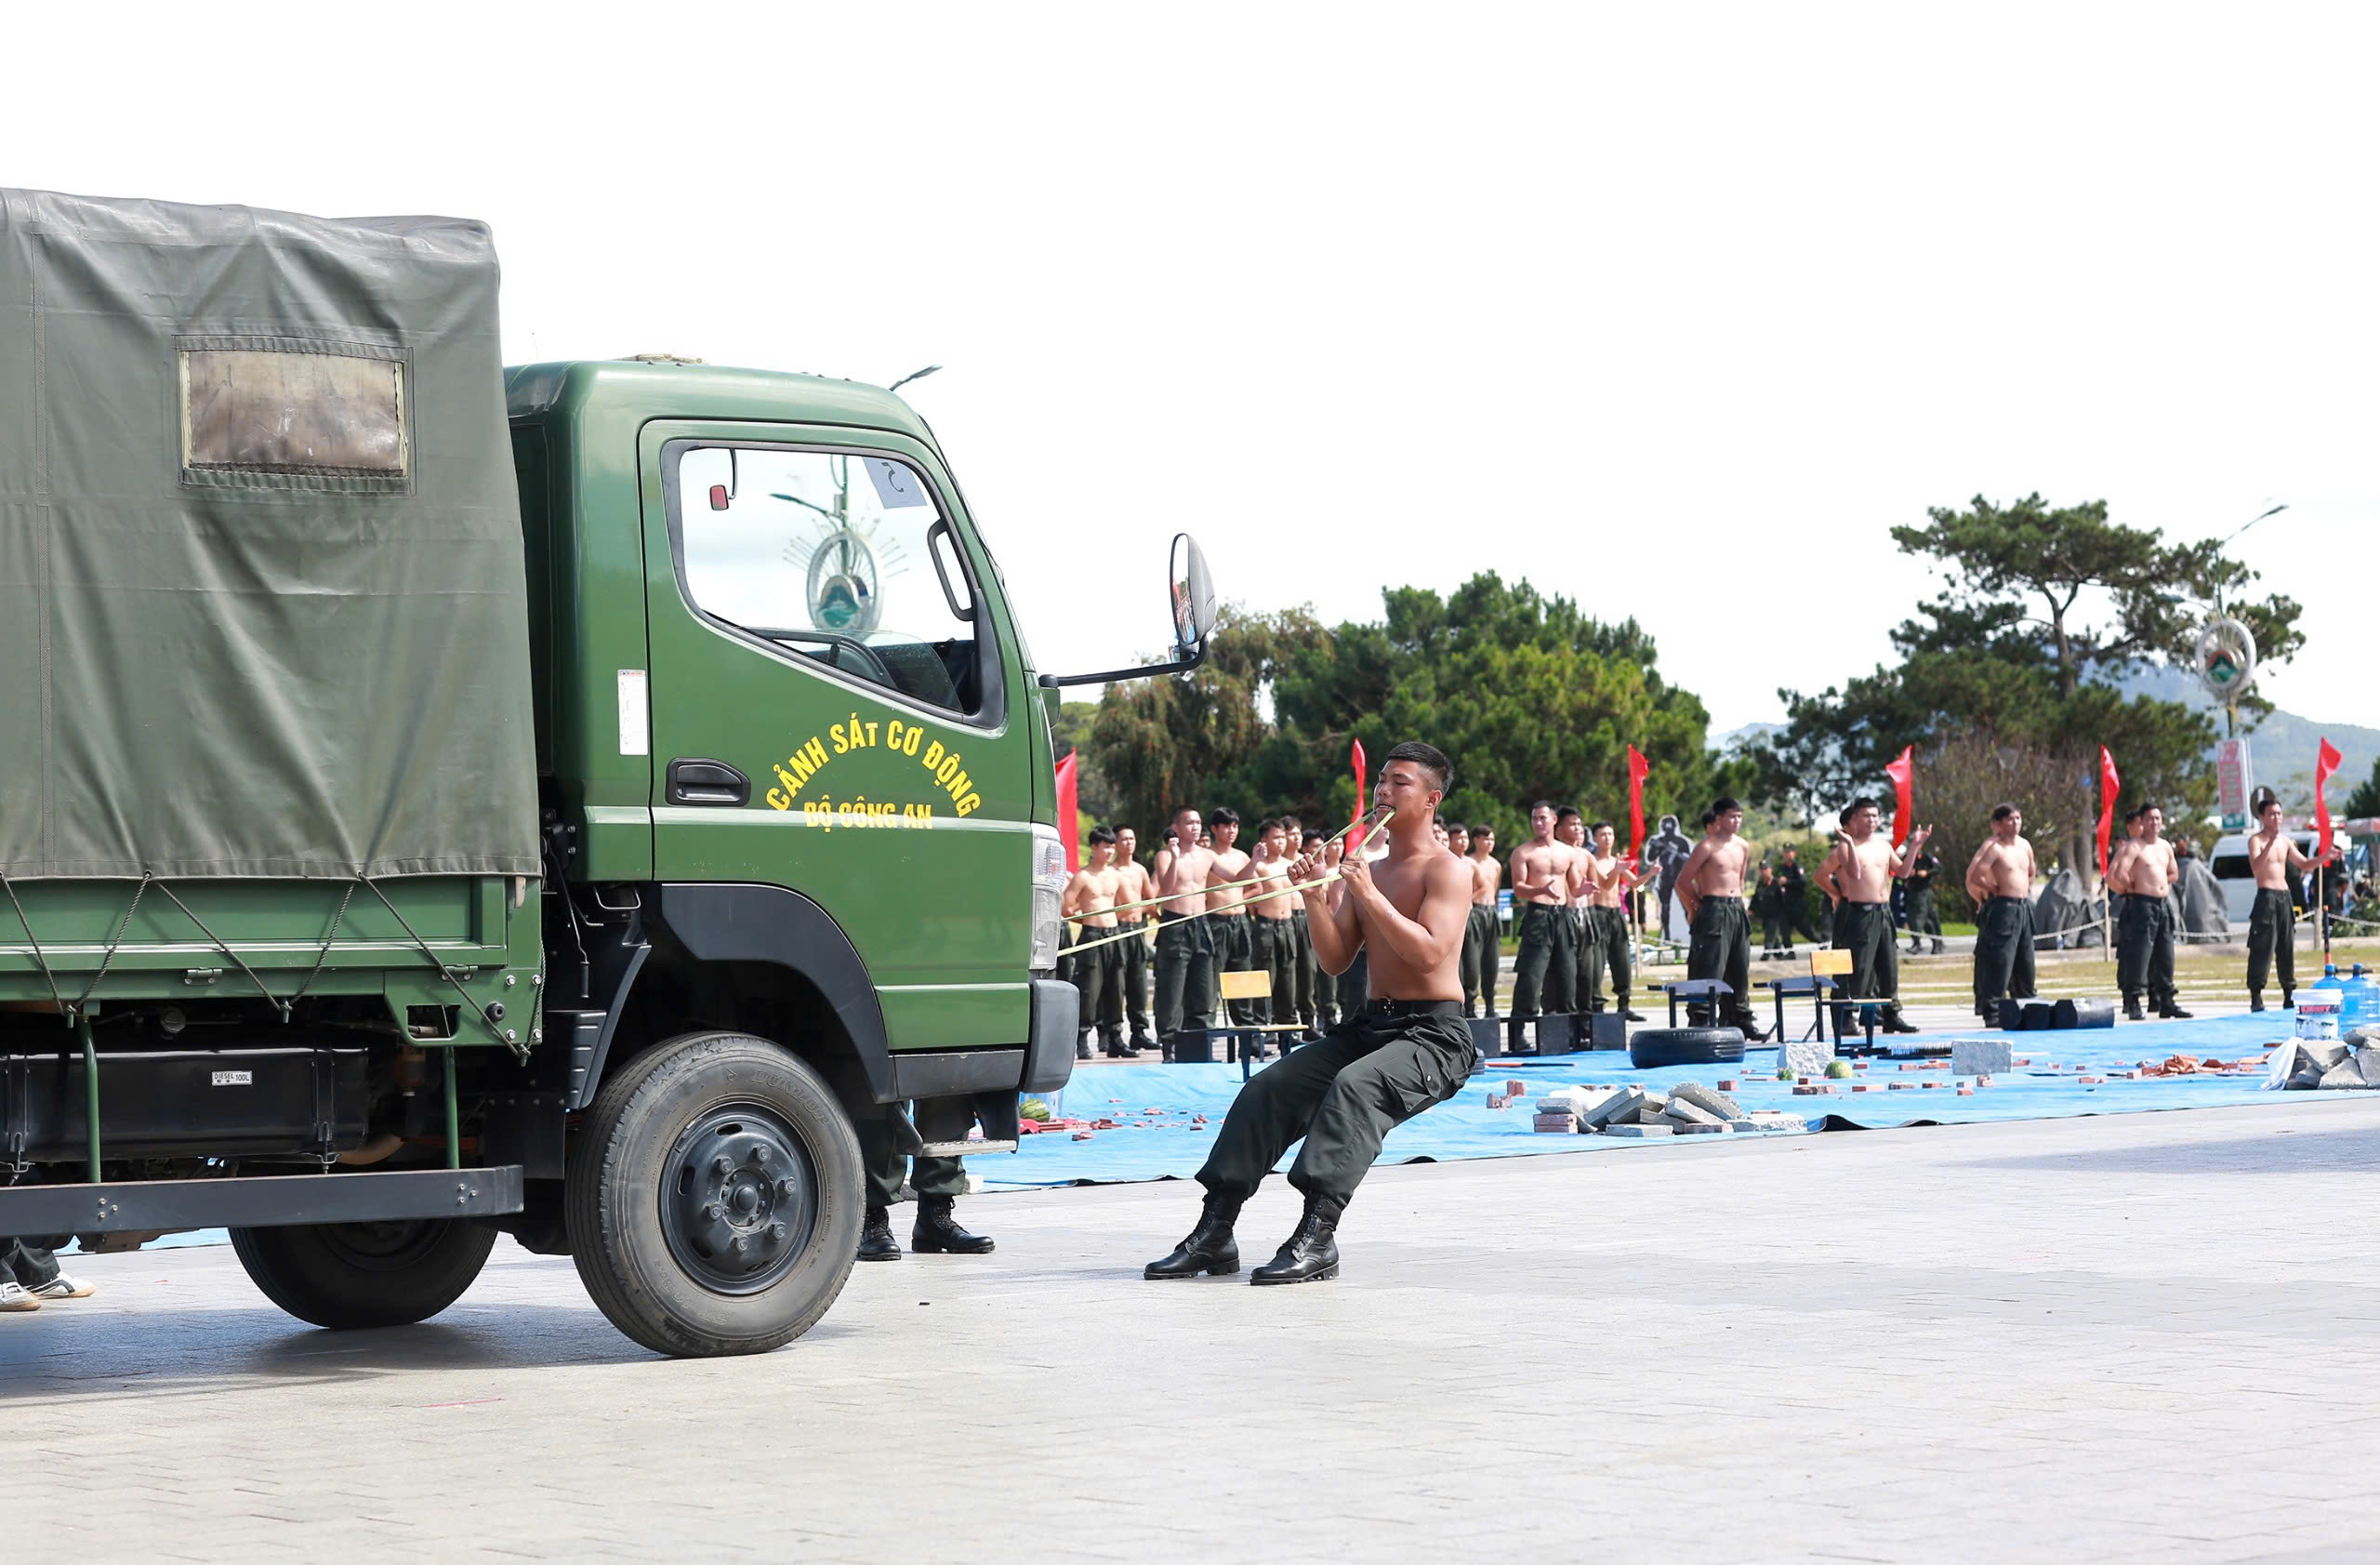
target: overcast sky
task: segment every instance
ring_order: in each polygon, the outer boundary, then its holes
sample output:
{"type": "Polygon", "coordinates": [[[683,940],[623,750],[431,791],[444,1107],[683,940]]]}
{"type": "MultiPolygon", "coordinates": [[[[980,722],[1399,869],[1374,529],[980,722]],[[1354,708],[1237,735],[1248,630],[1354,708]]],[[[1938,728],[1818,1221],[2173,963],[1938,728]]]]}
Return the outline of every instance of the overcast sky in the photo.
{"type": "Polygon", "coordinates": [[[1779,715],[1778,684],[1814,689],[1872,666],[1926,579],[1886,530],[1976,495],[2109,500],[2116,519],[2203,537],[2288,501],[2247,539],[2268,582],[2305,602],[2307,651],[2263,683],[2281,704],[2320,720],[2380,724],[2371,665],[2375,399],[2374,12],[2356,7],[694,7],[675,15],[500,6],[266,8],[222,3],[167,24],[63,6],[11,15],[0,180],[24,186],[345,214],[437,212],[488,220],[504,261],[508,360],[665,352],[885,382],[931,362],[947,366],[906,393],[933,424],[1005,568],[1045,669],[1106,668],[1164,641],[1163,554],[1176,529],[1200,537],[1228,598],[1371,617],[1384,582],[1449,587],[1488,567],[1651,628],[1667,674],[1703,696],[1718,731],[1779,715]]]}

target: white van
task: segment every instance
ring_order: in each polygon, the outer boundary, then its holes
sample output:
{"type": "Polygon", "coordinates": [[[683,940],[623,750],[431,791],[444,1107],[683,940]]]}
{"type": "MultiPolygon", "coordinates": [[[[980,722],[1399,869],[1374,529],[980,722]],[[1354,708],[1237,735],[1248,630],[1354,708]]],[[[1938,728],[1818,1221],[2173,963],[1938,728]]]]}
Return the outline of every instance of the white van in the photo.
{"type": "MultiPolygon", "coordinates": [[[[2249,837],[2245,834],[2227,834],[2218,840],[2209,856],[2209,869],[2223,890],[2228,921],[2236,925],[2245,924],[2251,914],[2255,889],[2248,855],[2249,837]]],[[[2363,869],[2361,851],[2355,848],[2347,833],[2334,827],[2331,837],[2345,865],[2355,871],[2363,869]]],[[[2300,852],[2310,858],[2315,852],[2316,836],[2311,827],[2289,830],[2300,852]]]]}

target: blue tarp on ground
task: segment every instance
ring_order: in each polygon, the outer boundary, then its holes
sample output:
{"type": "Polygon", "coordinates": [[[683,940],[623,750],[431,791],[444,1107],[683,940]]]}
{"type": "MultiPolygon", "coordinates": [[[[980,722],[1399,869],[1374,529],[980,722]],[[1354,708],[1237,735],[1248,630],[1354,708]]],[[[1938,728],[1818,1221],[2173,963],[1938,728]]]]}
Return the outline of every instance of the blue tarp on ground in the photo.
{"type": "MultiPolygon", "coordinates": [[[[1776,1081],[1776,1052],[1754,1049],[1743,1064],[1633,1070],[1622,1052],[1492,1059],[1457,1097],[1396,1129],[1383,1145],[1383,1162],[1705,1145],[1733,1137],[1627,1138],[1540,1134],[1531,1128],[1530,1100],[1563,1085],[1738,1081],[1734,1094],[1746,1109],[1773,1108],[1804,1115],[1813,1126],[1880,1128],[1923,1122],[1957,1123],[2295,1101],[2317,1094],[2263,1093],[2261,1073],[2080,1082],[2075,1078],[2184,1054],[2194,1059],[2258,1060],[2293,1031],[2292,1013],[2268,1013],[2201,1020],[2120,1025],[2113,1028],[2006,1034],[1985,1030],[1924,1034],[1913,1042],[1940,1043],[1962,1038],[2003,1039],[2030,1063],[1963,1097],[1949,1071],[1901,1071],[1897,1061],[1877,1060],[1830,1096],[1793,1095],[1789,1082],[1776,1081]],[[1485,1097],[1515,1078],[1528,1083],[1528,1095],[1504,1110],[1488,1110],[1485,1097]],[[1856,1082],[1879,1089],[1853,1094],[1856,1082]]],[[[1015,1156],[981,1159],[972,1169],[992,1187],[1187,1177],[1197,1169],[1242,1081],[1237,1065],[1148,1065],[1080,1069],[1064,1094],[1050,1094],[1054,1114],[1078,1120],[1112,1119],[1119,1124],[1083,1142],[1058,1132],[1027,1136],[1015,1156]]]]}
{"type": "MultiPolygon", "coordinates": [[[[1397,1128],[1383,1145],[1383,1162],[1701,1147],[1741,1138],[1732,1134],[1644,1139],[1536,1134],[1530,1101],[1559,1086],[1634,1083],[1662,1089],[1685,1081],[1737,1081],[1736,1097],[1747,1109],[1774,1108],[1805,1115],[1811,1127],[1883,1128],[1924,1122],[1959,1123],[2308,1101],[2324,1094],[2262,1092],[2262,1074],[2157,1078],[2080,1085],[2075,1077],[2185,1054],[2194,1059],[2257,1060],[2292,1033],[2294,1014],[2277,1012],[2201,1020],[2120,1025],[2113,1028],[2006,1034],[1987,1030],[1924,1034],[1918,1041],[1939,1043],[1964,1037],[2004,1040],[2030,1062],[1968,1096],[1959,1096],[1948,1071],[1901,1071],[1894,1061],[1877,1060],[1855,1079],[1884,1090],[1855,1094],[1841,1081],[1832,1095],[1798,1096],[1775,1077],[1777,1053],[1754,1048],[1742,1065],[1634,1070],[1622,1052],[1492,1059],[1456,1098],[1397,1128]],[[1504,1110],[1488,1110],[1484,1099],[1514,1078],[1527,1082],[1528,1095],[1504,1110]],[[1891,1091],[1892,1081],[1942,1083],[1891,1091]]],[[[1055,1114],[1081,1120],[1111,1119],[1120,1126],[1078,1142],[1062,1131],[1028,1136],[1014,1156],[979,1157],[970,1168],[990,1189],[1153,1180],[1195,1174],[1242,1082],[1238,1066],[1148,1064],[1080,1069],[1064,1092],[1047,1095],[1055,1114]]],[[[175,1236],[165,1243],[225,1243],[220,1229],[175,1236]]]]}

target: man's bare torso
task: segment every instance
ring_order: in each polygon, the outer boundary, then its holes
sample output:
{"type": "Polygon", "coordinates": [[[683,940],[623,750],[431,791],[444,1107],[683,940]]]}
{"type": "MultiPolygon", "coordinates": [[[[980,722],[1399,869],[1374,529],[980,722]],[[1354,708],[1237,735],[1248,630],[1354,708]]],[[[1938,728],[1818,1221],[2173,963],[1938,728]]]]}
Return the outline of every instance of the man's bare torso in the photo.
{"type": "Polygon", "coordinates": [[[2297,855],[2294,841],[2283,830],[2268,833],[2260,831],[2249,838],[2248,854],[2255,884],[2259,889],[2286,892],[2292,888],[2294,856],[2297,855]]]}
{"type": "MultiPolygon", "coordinates": [[[[1127,904],[1144,901],[1154,895],[1153,884],[1146,867],[1134,860],[1118,865],[1118,901],[1127,904]]],[[[1140,907],[1124,916],[1137,920],[1144,918],[1152,909],[1140,907]]]]}
{"type": "Polygon", "coordinates": [[[1167,898],[1157,910],[1164,916],[1178,916],[1204,912],[1210,904],[1207,890],[1215,867],[1216,855],[1210,849],[1194,847],[1160,853],[1157,869],[1157,894],[1167,898]]]}
{"type": "Polygon", "coordinates": [[[1977,852],[1975,875],[1988,896],[2030,897],[2034,869],[2033,852],[2028,840],[2020,836],[2004,844],[1996,838],[1988,839],[1977,852]]]}
{"type": "Polygon", "coordinates": [[[1742,897],[1751,861],[1751,845],[1739,837],[1726,839],[1705,838],[1700,846],[1706,850],[1696,870],[1693,890],[1698,901],[1716,897],[1742,897]]]}
{"type": "Polygon", "coordinates": [[[1467,859],[1473,877],[1471,900],[1475,906],[1495,906],[1502,874],[1502,865],[1491,855],[1473,855],[1467,859]]]}
{"type": "MultiPolygon", "coordinates": [[[[1435,888],[1437,896],[1461,901],[1469,876],[1461,860],[1439,849],[1424,836],[1419,851],[1409,855],[1395,852],[1370,868],[1371,880],[1392,906],[1406,918],[1424,923],[1423,909],[1435,888]]],[[[1372,939],[1365,908],[1359,902],[1354,910],[1367,953],[1369,992],[1372,997],[1412,1001],[1461,999],[1459,940],[1435,967],[1421,971],[1401,958],[1387,942],[1372,939]]]]}
{"type": "Polygon", "coordinates": [[[1517,850],[1513,856],[1513,870],[1515,888],[1530,905],[1563,907],[1569,901],[1573,850],[1559,842],[1531,842],[1517,850]],[[1551,883],[1522,888],[1523,882],[1551,883]]]}
{"type": "Polygon", "coordinates": [[[1235,847],[1214,853],[1214,867],[1209,878],[1210,894],[1208,903],[1210,911],[1220,916],[1236,915],[1246,909],[1247,884],[1251,878],[1251,859],[1248,854],[1235,847]]]}
{"type": "Polygon", "coordinates": [[[1588,904],[1594,907],[1614,909],[1621,908],[1626,889],[1620,872],[1623,862],[1618,855],[1596,857],[1591,860],[1588,904]]]}
{"type": "Polygon", "coordinates": [[[1844,900],[1858,903],[1881,903],[1889,902],[1896,854],[1888,840],[1878,833],[1862,842],[1840,839],[1833,849],[1836,861],[1834,882],[1844,900]]]}
{"type": "Polygon", "coordinates": [[[2171,844],[2161,839],[2153,842],[2144,841],[2137,842],[2131,856],[2125,890],[2131,895],[2162,898],[2167,895],[2171,885],[2177,878],[2177,868],[2171,844]]]}
{"type": "Polygon", "coordinates": [[[1267,857],[1254,862],[1254,877],[1250,907],[1254,917],[1276,921],[1289,920],[1295,911],[1296,898],[1289,890],[1289,860],[1267,857]]]}
{"type": "Polygon", "coordinates": [[[1070,883],[1067,891],[1068,911],[1084,927],[1112,929],[1117,926],[1117,915],[1111,910],[1119,900],[1120,872],[1112,867],[1103,870],[1082,869],[1070,883]]]}

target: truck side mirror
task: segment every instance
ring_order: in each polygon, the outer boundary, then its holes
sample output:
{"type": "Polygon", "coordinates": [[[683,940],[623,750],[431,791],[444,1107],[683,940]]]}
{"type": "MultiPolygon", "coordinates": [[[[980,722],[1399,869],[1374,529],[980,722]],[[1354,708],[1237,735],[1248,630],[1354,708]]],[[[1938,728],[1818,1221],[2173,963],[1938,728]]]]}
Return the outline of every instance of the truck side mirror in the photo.
{"type": "Polygon", "coordinates": [[[1140,668],[1066,676],[1040,674],[1038,681],[1039,688],[1053,689],[1086,683],[1105,683],[1186,671],[1197,668],[1206,657],[1207,643],[1219,619],[1217,595],[1201,550],[1187,534],[1177,535],[1173,541],[1169,570],[1169,608],[1172,621],[1174,643],[1172,661],[1140,668]]]}
{"type": "Polygon", "coordinates": [[[1170,606],[1173,620],[1177,656],[1188,656],[1193,650],[1201,648],[1211,633],[1217,618],[1216,596],[1201,549],[1188,534],[1178,534],[1173,540],[1170,572],[1170,606]]]}

